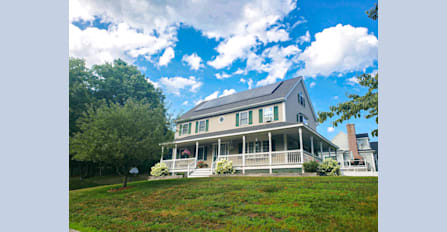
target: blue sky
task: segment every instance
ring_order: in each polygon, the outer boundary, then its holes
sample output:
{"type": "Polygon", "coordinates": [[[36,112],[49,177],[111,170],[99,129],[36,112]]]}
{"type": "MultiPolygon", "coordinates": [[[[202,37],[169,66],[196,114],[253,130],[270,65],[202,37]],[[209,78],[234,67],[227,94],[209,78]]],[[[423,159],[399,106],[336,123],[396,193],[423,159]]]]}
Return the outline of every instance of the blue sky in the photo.
{"type": "MultiPolygon", "coordinates": [[[[177,115],[188,110],[202,100],[209,99],[271,83],[303,75],[314,107],[316,111],[326,111],[330,106],[347,100],[346,93],[364,94],[367,90],[360,87],[355,81],[355,77],[363,72],[372,73],[377,72],[378,37],[377,30],[377,22],[368,18],[365,11],[370,9],[376,1],[310,1],[267,1],[257,0],[238,2],[190,0],[179,3],[174,2],[136,1],[132,4],[121,1],[110,2],[101,0],[92,1],[82,0],[70,0],[70,56],[85,58],[88,65],[109,62],[116,58],[120,58],[136,65],[148,77],[150,82],[162,89],[166,96],[170,114],[177,115]]],[[[348,123],[355,123],[357,132],[369,132],[378,127],[374,119],[350,119],[348,123]]],[[[329,139],[333,138],[339,131],[346,131],[345,123],[333,129],[328,121],[318,126],[318,131],[329,139]]]]}

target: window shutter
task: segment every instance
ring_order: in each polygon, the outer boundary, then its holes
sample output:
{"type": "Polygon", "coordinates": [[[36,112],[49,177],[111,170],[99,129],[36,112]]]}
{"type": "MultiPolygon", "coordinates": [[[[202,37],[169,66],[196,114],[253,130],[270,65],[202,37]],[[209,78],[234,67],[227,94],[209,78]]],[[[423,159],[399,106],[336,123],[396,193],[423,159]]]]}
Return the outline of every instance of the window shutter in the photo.
{"type": "Polygon", "coordinates": [[[206,127],[205,131],[207,132],[209,127],[209,121],[207,118],[206,123],[206,127]]]}
{"type": "Polygon", "coordinates": [[[296,116],[296,121],[299,122],[299,112],[296,116]]]}
{"type": "Polygon", "coordinates": [[[189,122],[188,129],[188,134],[191,134],[191,122],[189,122]]]}
{"type": "Polygon", "coordinates": [[[249,111],[249,124],[250,126],[253,122],[252,117],[252,111],[249,111]]]}
{"type": "Polygon", "coordinates": [[[259,123],[262,123],[263,121],[263,109],[259,109],[259,123]]]}
{"type": "Polygon", "coordinates": [[[204,149],[204,154],[203,158],[204,156],[203,160],[207,160],[207,155],[208,151],[207,153],[208,149],[207,148],[209,147],[205,146],[204,149]]]}
{"type": "Polygon", "coordinates": [[[275,121],[279,119],[278,106],[274,106],[274,119],[275,121]]]}
{"type": "Polygon", "coordinates": [[[236,113],[236,127],[240,126],[239,125],[239,113],[236,113]]]}
{"type": "Polygon", "coordinates": [[[180,124],[179,129],[179,136],[181,136],[182,130],[182,124],[180,124]]]}
{"type": "Polygon", "coordinates": [[[242,153],[243,144],[241,143],[239,143],[239,154],[243,154],[242,153]]]}
{"type": "Polygon", "coordinates": [[[198,133],[199,122],[197,120],[196,122],[195,133],[198,133]]]}

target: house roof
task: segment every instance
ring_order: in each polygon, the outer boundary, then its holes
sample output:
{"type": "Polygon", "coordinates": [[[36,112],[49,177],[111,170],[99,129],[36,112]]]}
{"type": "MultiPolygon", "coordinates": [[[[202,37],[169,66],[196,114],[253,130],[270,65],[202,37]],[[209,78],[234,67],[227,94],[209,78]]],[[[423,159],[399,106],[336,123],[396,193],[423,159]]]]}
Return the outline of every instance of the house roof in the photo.
{"type": "Polygon", "coordinates": [[[360,138],[369,137],[368,134],[369,133],[359,133],[361,134],[356,134],[356,138],[360,138]]]}
{"type": "Polygon", "coordinates": [[[290,92],[303,77],[297,77],[276,83],[244,91],[230,95],[203,102],[197,105],[186,113],[179,117],[178,122],[208,117],[239,110],[245,108],[253,107],[262,105],[285,101],[286,97],[290,92]]]}

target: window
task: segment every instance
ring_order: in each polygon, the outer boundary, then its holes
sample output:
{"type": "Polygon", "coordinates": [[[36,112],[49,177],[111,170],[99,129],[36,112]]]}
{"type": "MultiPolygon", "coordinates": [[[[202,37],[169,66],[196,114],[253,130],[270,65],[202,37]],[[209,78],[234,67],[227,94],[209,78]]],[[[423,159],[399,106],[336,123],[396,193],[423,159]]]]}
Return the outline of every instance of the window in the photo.
{"type": "Polygon", "coordinates": [[[268,122],[273,121],[273,107],[266,107],[268,108],[264,108],[264,112],[263,116],[264,118],[264,122],[268,122]]]}
{"type": "Polygon", "coordinates": [[[298,101],[301,105],[305,107],[305,98],[303,96],[302,92],[299,92],[298,95],[298,101]]]}
{"type": "Polygon", "coordinates": [[[218,123],[222,123],[224,121],[224,117],[222,116],[220,116],[218,121],[220,122],[218,123]]]}
{"type": "Polygon", "coordinates": [[[307,119],[303,114],[299,113],[297,116],[297,122],[299,123],[303,123],[307,125],[308,124],[308,120],[307,119]]]}
{"type": "Polygon", "coordinates": [[[261,142],[260,141],[256,141],[255,146],[255,151],[256,153],[261,152],[261,142]]]}
{"type": "Polygon", "coordinates": [[[262,146],[263,152],[268,152],[269,150],[269,141],[263,141],[262,146]]]}
{"type": "Polygon", "coordinates": [[[252,142],[247,143],[248,146],[246,146],[247,152],[248,153],[254,153],[254,143],[252,142]]]}
{"type": "Polygon", "coordinates": [[[182,125],[182,136],[184,134],[188,134],[189,132],[189,125],[190,124],[186,123],[182,125]]]}
{"type": "Polygon", "coordinates": [[[200,122],[199,120],[198,127],[199,129],[198,130],[199,134],[201,132],[205,132],[206,130],[206,120],[201,120],[200,122]]]}
{"type": "Polygon", "coordinates": [[[246,111],[247,112],[242,112],[238,115],[240,115],[240,121],[239,125],[248,125],[248,112],[246,111]]]}

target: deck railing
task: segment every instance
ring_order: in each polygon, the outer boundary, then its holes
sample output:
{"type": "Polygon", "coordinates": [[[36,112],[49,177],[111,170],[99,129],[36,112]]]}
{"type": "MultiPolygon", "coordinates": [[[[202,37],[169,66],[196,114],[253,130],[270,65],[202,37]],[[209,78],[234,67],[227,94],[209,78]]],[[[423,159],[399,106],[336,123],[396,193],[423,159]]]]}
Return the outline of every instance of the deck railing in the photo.
{"type": "Polygon", "coordinates": [[[161,160],[161,163],[165,163],[167,166],[169,170],[188,170],[188,171],[194,168],[195,168],[196,163],[195,158],[187,158],[185,159],[167,160],[161,160]]]}

